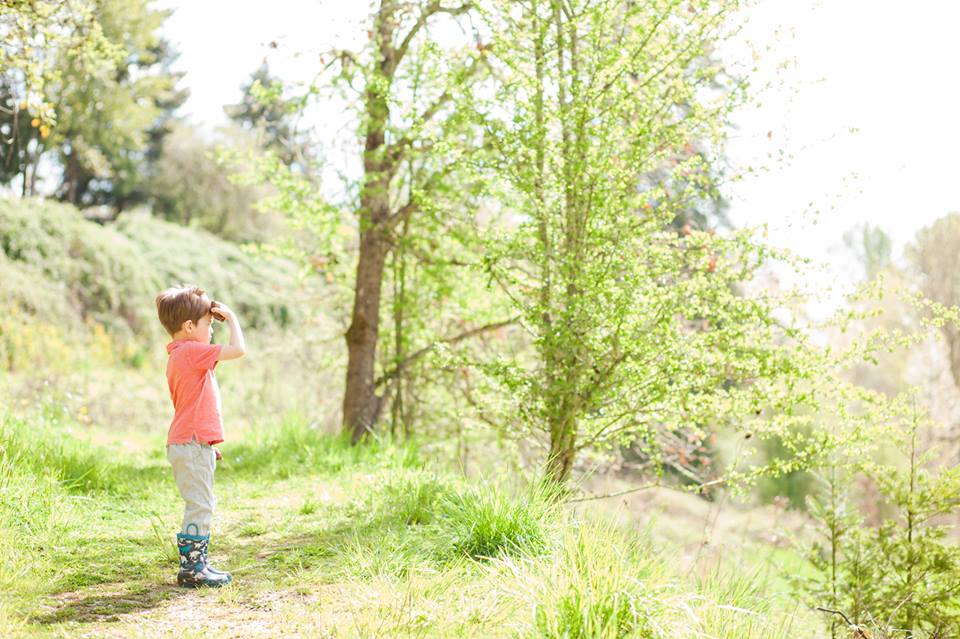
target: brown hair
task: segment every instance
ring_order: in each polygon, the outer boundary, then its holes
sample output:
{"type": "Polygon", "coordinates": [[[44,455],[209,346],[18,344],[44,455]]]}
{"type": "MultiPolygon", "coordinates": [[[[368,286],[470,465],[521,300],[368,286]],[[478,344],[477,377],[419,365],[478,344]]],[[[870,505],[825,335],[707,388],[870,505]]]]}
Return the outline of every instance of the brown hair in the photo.
{"type": "Polygon", "coordinates": [[[155,300],[159,319],[167,331],[171,336],[181,329],[183,323],[191,319],[195,323],[209,313],[213,303],[203,290],[196,286],[184,285],[169,288],[158,295],[155,300]]]}

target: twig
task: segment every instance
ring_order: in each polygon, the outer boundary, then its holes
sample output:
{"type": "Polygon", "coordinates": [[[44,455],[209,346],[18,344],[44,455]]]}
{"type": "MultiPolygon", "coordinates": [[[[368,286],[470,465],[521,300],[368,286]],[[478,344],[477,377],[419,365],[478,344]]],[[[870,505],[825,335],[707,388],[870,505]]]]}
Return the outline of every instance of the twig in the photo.
{"type": "MultiPolygon", "coordinates": [[[[570,503],[580,502],[610,498],[658,487],[665,487],[670,488],[669,486],[665,486],[659,481],[616,492],[602,495],[592,495],[585,497],[566,500],[570,503]]],[[[720,478],[696,485],[697,489],[701,490],[708,487],[726,482],[727,480],[723,478],[720,478]]]]}
{"type": "Polygon", "coordinates": [[[817,605],[816,610],[839,615],[850,628],[856,631],[857,635],[863,639],[869,639],[869,636],[862,630],[860,626],[851,622],[847,616],[841,611],[818,606],[817,605]]]}

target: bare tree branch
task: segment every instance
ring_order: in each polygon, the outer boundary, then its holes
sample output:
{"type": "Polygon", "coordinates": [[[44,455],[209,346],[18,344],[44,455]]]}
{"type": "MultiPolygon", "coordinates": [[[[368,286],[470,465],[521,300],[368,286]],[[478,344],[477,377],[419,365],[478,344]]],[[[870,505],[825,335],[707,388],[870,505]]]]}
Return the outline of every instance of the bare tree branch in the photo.
{"type": "Polygon", "coordinates": [[[847,626],[856,632],[858,637],[865,639],[869,639],[869,635],[866,634],[860,626],[851,622],[847,616],[841,611],[831,609],[819,606],[817,606],[816,610],[838,615],[843,619],[847,626]]]}
{"type": "Polygon", "coordinates": [[[387,76],[391,76],[406,54],[414,38],[424,28],[431,17],[441,13],[445,13],[454,16],[461,15],[473,8],[473,3],[468,0],[457,7],[443,7],[440,0],[431,0],[422,10],[415,23],[406,34],[401,43],[393,52],[390,65],[387,70],[387,76]]]}
{"type": "MultiPolygon", "coordinates": [[[[607,494],[599,495],[590,495],[585,497],[567,500],[568,503],[575,503],[616,497],[653,488],[662,487],[672,488],[663,484],[659,479],[658,481],[645,484],[628,489],[607,494]]],[[[696,485],[697,490],[701,490],[708,487],[725,483],[728,481],[724,478],[719,478],[696,485]]]]}

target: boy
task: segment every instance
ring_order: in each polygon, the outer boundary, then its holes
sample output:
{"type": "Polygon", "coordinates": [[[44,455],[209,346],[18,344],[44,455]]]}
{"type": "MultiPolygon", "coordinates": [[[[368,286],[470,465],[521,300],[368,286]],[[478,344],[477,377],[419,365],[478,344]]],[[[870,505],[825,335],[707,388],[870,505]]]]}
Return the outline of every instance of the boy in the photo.
{"type": "Polygon", "coordinates": [[[223,457],[213,445],[223,441],[220,392],[213,370],[218,362],[242,357],[245,353],[244,337],[234,312],[223,304],[210,299],[201,288],[194,286],[172,287],[158,295],[156,301],[159,319],[173,340],[167,345],[168,356],[167,379],[175,414],[168,432],[167,453],[178,489],[185,502],[185,509],[181,532],[177,536],[180,565],[177,581],[180,586],[189,587],[207,586],[218,587],[232,582],[231,574],[213,569],[206,556],[216,499],[212,490],[216,461],[223,457]],[[227,322],[230,329],[230,344],[225,346],[211,344],[213,319],[227,322]]]}

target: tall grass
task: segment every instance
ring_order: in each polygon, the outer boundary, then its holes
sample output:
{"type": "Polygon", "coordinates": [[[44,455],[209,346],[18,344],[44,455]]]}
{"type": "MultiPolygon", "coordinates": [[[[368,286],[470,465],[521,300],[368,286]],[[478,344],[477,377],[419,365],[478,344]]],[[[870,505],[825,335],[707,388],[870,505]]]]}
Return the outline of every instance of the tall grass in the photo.
{"type": "Polygon", "coordinates": [[[31,589],[35,578],[32,573],[39,559],[36,549],[46,547],[53,536],[52,526],[54,513],[61,512],[65,504],[58,485],[52,477],[38,477],[19,468],[4,449],[0,454],[0,636],[13,636],[23,625],[22,593],[31,589]]]}
{"type": "Polygon", "coordinates": [[[117,487],[120,475],[113,453],[78,440],[57,426],[62,423],[58,409],[46,405],[42,417],[18,417],[7,414],[0,414],[0,459],[16,469],[21,476],[31,476],[44,483],[49,480],[69,491],[109,490],[117,487]]]}
{"type": "Polygon", "coordinates": [[[162,562],[166,555],[158,553],[146,533],[120,525],[141,518],[146,510],[165,499],[157,480],[167,474],[158,465],[141,458],[121,458],[114,449],[94,445],[72,434],[78,427],[57,404],[45,401],[30,415],[16,415],[0,410],[0,636],[14,636],[13,628],[36,612],[38,598],[43,594],[118,579],[162,562]]]}
{"type": "Polygon", "coordinates": [[[448,557],[463,556],[473,559],[484,559],[506,555],[518,556],[539,554],[548,549],[552,532],[556,529],[559,513],[556,490],[548,484],[535,484],[519,494],[512,494],[499,486],[482,483],[467,486],[464,490],[443,496],[440,506],[446,531],[450,539],[448,557]]]}
{"type": "Polygon", "coordinates": [[[82,448],[63,441],[57,441],[62,435],[43,428],[43,424],[0,413],[0,636],[17,636],[24,626],[24,618],[29,602],[43,585],[37,578],[48,561],[50,551],[73,512],[67,491],[102,481],[108,473],[96,457],[82,448]]]}
{"type": "Polygon", "coordinates": [[[266,479],[282,479],[305,474],[333,474],[349,468],[364,467],[413,468],[421,464],[415,442],[404,443],[376,440],[357,446],[351,445],[349,435],[327,433],[296,415],[288,415],[276,426],[263,426],[246,431],[240,440],[223,443],[224,462],[217,471],[225,476],[256,476],[266,479]]]}
{"type": "Polygon", "coordinates": [[[621,530],[602,520],[571,522],[564,530],[556,551],[542,558],[503,558],[496,563],[498,586],[523,603],[519,608],[531,611],[519,624],[517,636],[550,639],[617,639],[621,638],[656,639],[786,639],[790,637],[814,637],[816,630],[802,627],[792,615],[776,609],[772,597],[763,595],[764,582],[757,574],[716,573],[693,584],[682,568],[671,564],[674,553],[656,549],[645,533],[621,530]]]}
{"type": "Polygon", "coordinates": [[[500,574],[505,586],[527,604],[523,607],[532,612],[520,632],[521,636],[563,639],[638,637],[653,637],[654,621],[662,612],[662,606],[657,597],[661,586],[648,586],[648,581],[660,582],[663,566],[652,559],[652,554],[635,540],[626,537],[605,523],[572,523],[564,531],[556,551],[544,560],[507,560],[502,563],[500,574]]]}
{"type": "Polygon", "coordinates": [[[439,514],[439,504],[455,490],[449,478],[443,478],[429,471],[402,473],[381,488],[376,498],[385,514],[397,523],[406,526],[426,525],[436,522],[439,514]]]}
{"type": "Polygon", "coordinates": [[[298,546],[297,553],[324,558],[322,570],[327,577],[334,573],[341,579],[398,579],[419,571],[440,572],[454,570],[465,565],[481,565],[492,557],[538,556],[553,547],[559,509],[546,490],[537,488],[517,493],[492,484],[472,484],[457,476],[419,467],[399,467],[382,464],[377,470],[354,474],[346,488],[354,498],[335,513],[335,520],[309,544],[298,546]]]}

